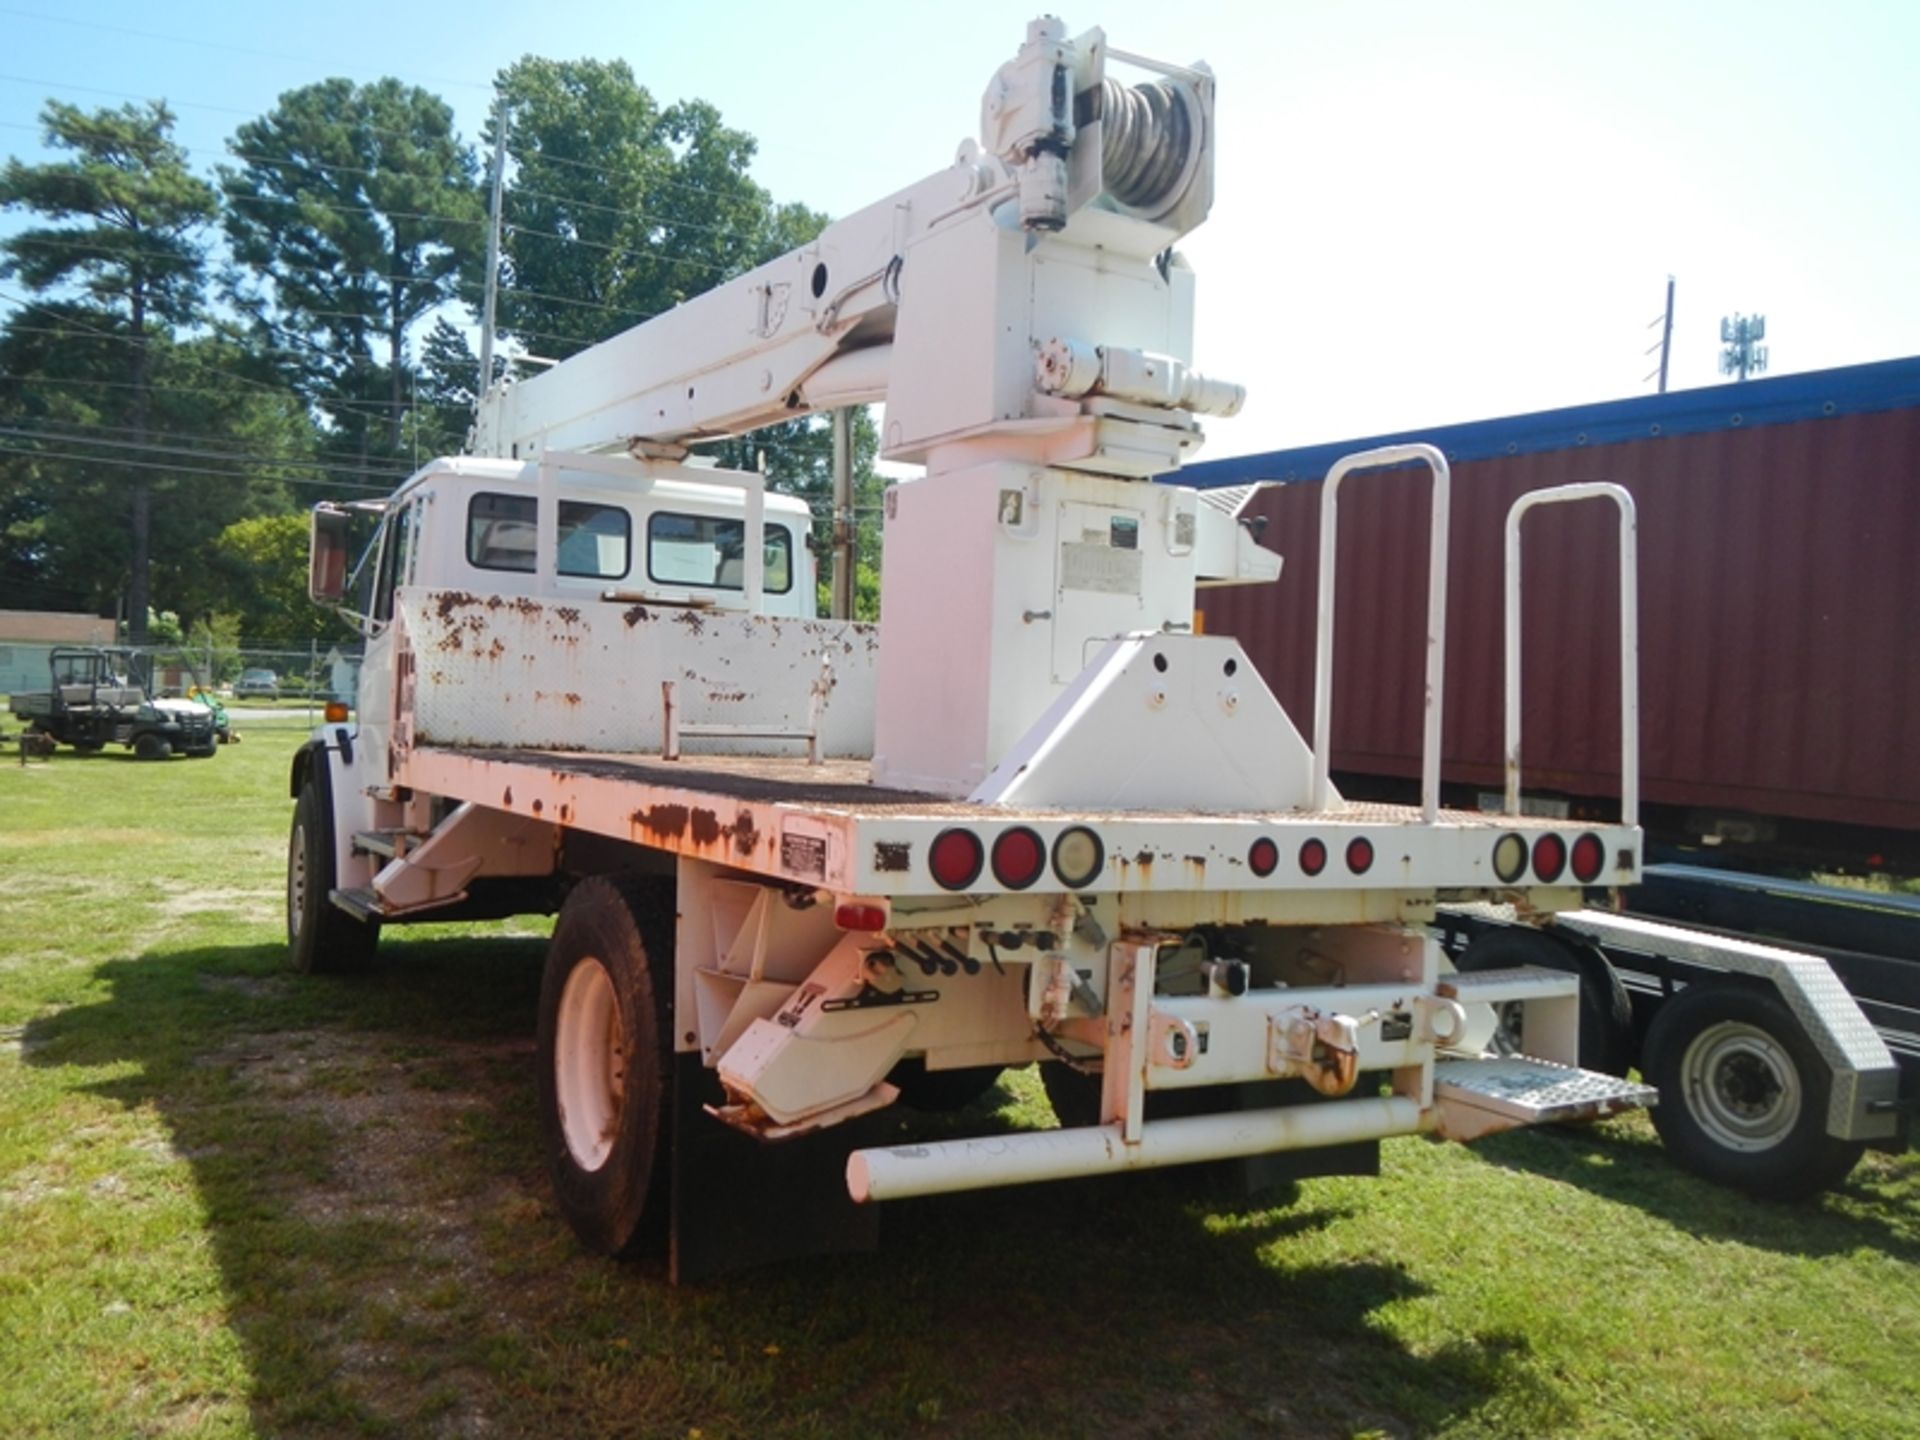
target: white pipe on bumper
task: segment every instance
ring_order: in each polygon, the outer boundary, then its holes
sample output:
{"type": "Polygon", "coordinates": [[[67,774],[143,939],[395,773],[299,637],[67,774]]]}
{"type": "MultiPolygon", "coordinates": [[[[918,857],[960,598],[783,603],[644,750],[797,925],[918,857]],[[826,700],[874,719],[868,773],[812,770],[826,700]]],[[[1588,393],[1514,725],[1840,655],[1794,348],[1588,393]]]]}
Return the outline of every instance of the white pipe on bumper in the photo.
{"type": "Polygon", "coordinates": [[[848,1157],[848,1190],[856,1202],[894,1199],[1256,1155],[1414,1133],[1422,1127],[1419,1103],[1406,1097],[1374,1097],[1271,1110],[1238,1112],[1148,1122],[1137,1145],[1126,1145],[1119,1124],[1004,1135],[910,1146],[856,1150],[848,1157]]]}

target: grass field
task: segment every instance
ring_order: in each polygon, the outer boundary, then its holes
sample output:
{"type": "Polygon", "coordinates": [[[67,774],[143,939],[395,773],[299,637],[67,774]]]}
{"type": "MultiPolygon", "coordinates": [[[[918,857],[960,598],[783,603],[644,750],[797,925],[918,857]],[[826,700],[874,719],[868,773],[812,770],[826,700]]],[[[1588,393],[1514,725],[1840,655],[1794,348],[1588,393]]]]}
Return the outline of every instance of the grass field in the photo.
{"type": "MultiPolygon", "coordinates": [[[[1841,1193],[1801,1208],[1761,1206],[1694,1182],[1668,1165],[1644,1120],[1494,1139],[1474,1149],[1390,1141],[1379,1180],[1316,1180],[1247,1201],[1205,1176],[1179,1173],[908,1202],[888,1211],[880,1254],[793,1264],[696,1289],[668,1289],[658,1269],[584,1256],[550,1206],[533,1130],[532,1025],[544,923],[396,932],[375,975],[353,982],[283,974],[280,908],[286,762],[298,734],[264,729],[210,760],[141,764],[115,754],[0,769],[0,1437],[202,1435],[814,1437],[818,1436],[1920,1436],[1920,1155],[1870,1156],[1841,1193]]],[[[1031,1075],[1014,1076],[985,1105],[1002,1125],[1046,1123],[1031,1075]]]]}

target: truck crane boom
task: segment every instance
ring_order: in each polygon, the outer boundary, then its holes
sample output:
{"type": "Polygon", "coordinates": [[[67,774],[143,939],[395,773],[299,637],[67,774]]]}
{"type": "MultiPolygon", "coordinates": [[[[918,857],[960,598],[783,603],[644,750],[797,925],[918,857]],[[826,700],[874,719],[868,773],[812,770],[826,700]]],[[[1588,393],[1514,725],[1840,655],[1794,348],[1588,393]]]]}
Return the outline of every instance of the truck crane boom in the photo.
{"type": "Polygon", "coordinates": [[[1212,194],[1213,80],[1207,69],[1145,65],[1151,78],[1129,87],[1105,74],[1111,54],[1099,29],[1069,41],[1058,20],[1035,21],[1018,56],[997,73],[982,102],[981,140],[964,142],[952,165],[826,227],[816,239],[524,381],[496,386],[481,402],[474,434],[478,454],[527,459],[545,450],[631,449],[652,455],[850,403],[887,402],[886,458],[923,464],[935,447],[985,432],[1038,426],[1054,432],[1083,415],[1105,414],[1109,436],[1145,424],[1170,432],[1144,447],[1152,466],[1104,445],[1072,458],[1089,467],[1136,475],[1165,467],[1198,441],[1191,413],[1233,414],[1243,393],[1190,371],[1192,278],[1170,247],[1205,218],[1212,194]]]}

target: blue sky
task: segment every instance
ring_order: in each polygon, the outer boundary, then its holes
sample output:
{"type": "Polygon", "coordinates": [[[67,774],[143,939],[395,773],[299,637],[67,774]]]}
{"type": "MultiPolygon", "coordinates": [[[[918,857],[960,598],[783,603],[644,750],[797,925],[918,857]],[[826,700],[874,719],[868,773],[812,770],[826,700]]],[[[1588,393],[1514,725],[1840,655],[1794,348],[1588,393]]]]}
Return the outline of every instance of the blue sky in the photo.
{"type": "MultiPolygon", "coordinates": [[[[1920,4],[1299,3],[1175,5],[1112,0],[1101,9],[1065,13],[1071,29],[1102,25],[1116,46],[1176,61],[1207,60],[1220,78],[1221,134],[1215,215],[1185,246],[1201,278],[1197,365],[1250,387],[1246,414],[1211,426],[1214,456],[1644,393],[1667,274],[1679,276],[1672,386],[1715,384],[1719,316],[1737,310],[1767,314],[1774,374],[1920,353],[1920,4]]],[[[268,4],[27,0],[0,6],[0,152],[36,153],[34,118],[46,95],[106,105],[126,94],[168,98],[198,164],[214,164],[227,134],[286,89],[335,73],[365,79],[389,73],[439,91],[476,134],[494,71],[522,53],[626,58],[661,99],[702,96],[762,142],[755,176],[778,196],[843,214],[943,166],[975,125],[981,88],[1018,45],[1035,0],[937,4],[573,3],[268,4]]]]}

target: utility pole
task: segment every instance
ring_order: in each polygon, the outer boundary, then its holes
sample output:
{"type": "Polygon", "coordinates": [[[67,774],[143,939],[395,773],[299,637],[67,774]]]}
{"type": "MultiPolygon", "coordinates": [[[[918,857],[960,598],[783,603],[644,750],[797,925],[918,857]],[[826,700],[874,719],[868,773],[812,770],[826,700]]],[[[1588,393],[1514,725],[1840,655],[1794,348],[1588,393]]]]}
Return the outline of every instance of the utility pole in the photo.
{"type": "Polygon", "coordinates": [[[485,395],[492,383],[502,219],[503,183],[507,117],[505,95],[496,96],[494,122],[496,131],[492,167],[483,318],[479,362],[480,371],[475,398],[485,395]]]}
{"type": "Polygon", "coordinates": [[[854,521],[851,443],[851,409],[843,407],[832,411],[832,458],[833,480],[832,541],[833,564],[830,608],[833,619],[851,619],[853,610],[856,529],[854,521]]]}
{"type": "Polygon", "coordinates": [[[1667,280],[1666,303],[1663,317],[1657,317],[1649,323],[1649,328],[1657,324],[1663,326],[1660,340],[1645,353],[1652,354],[1656,348],[1660,356],[1658,368],[1643,379],[1658,378],[1658,393],[1667,393],[1669,360],[1674,311],[1675,279],[1671,274],[1667,280]]]}
{"type": "Polygon", "coordinates": [[[1736,383],[1747,381],[1750,374],[1763,374],[1768,368],[1768,348],[1758,343],[1766,337],[1766,321],[1763,315],[1746,316],[1737,313],[1731,317],[1723,317],[1721,323],[1721,338],[1723,345],[1719,367],[1722,374],[1736,374],[1736,383]]]}

